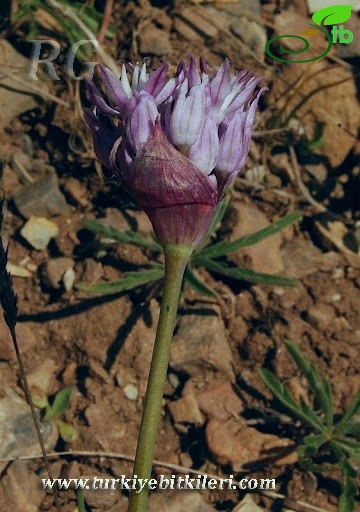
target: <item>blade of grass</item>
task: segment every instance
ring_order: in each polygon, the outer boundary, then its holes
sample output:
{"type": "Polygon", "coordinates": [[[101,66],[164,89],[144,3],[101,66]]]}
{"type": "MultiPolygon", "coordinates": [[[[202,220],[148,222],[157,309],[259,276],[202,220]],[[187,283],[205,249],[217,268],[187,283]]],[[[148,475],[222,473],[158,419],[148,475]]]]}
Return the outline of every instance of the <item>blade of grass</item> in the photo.
{"type": "Polygon", "coordinates": [[[220,274],[233,279],[245,281],[256,284],[261,284],[283,286],[297,286],[297,282],[295,280],[285,277],[262,273],[258,273],[250,269],[239,268],[235,267],[230,267],[223,263],[220,263],[208,258],[199,255],[194,258],[194,263],[216,273],[220,274]]]}
{"type": "Polygon", "coordinates": [[[265,228],[262,229],[257,232],[245,236],[232,242],[226,242],[222,241],[203,250],[201,255],[205,257],[218,257],[223,256],[229,253],[248,246],[253,245],[278,232],[301,218],[303,213],[296,211],[287,215],[278,221],[265,228]]]}
{"type": "Polygon", "coordinates": [[[105,226],[97,221],[85,220],[81,223],[83,227],[95,233],[114,240],[121,243],[130,243],[142,247],[151,249],[160,252],[162,251],[161,247],[158,243],[153,240],[151,241],[146,239],[140,235],[132,231],[122,232],[115,228],[110,226],[105,226]]]}
{"type": "Polygon", "coordinates": [[[164,268],[160,266],[153,269],[125,273],[123,278],[118,281],[100,283],[94,286],[89,286],[81,283],[77,284],[77,288],[91,293],[105,293],[109,294],[122,292],[131,290],[137,287],[141,286],[150,282],[160,280],[164,275],[164,268]]]}

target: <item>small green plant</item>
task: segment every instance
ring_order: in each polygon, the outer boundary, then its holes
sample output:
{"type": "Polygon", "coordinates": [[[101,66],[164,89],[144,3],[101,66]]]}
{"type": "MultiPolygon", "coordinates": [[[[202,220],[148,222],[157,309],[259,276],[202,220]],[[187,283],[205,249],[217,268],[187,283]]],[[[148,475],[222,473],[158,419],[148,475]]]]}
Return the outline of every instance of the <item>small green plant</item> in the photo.
{"type": "Polygon", "coordinates": [[[31,389],[32,395],[32,400],[34,405],[41,410],[41,415],[42,421],[54,422],[58,429],[60,437],[67,443],[72,443],[78,439],[78,433],[73,426],[65,422],[60,418],[69,407],[71,395],[71,388],[67,387],[57,392],[50,404],[48,397],[42,389],[36,386],[31,389]]]}
{"type": "MultiPolygon", "coordinates": [[[[301,216],[301,212],[293,212],[267,227],[253,234],[245,236],[231,242],[220,241],[212,245],[208,245],[224,215],[229,201],[226,199],[220,204],[208,235],[204,242],[193,254],[186,268],[184,279],[184,283],[190,286],[198,292],[208,296],[215,295],[214,291],[197,276],[196,267],[202,267],[217,274],[236,280],[246,281],[252,283],[285,286],[293,286],[297,284],[295,280],[275,275],[259,273],[249,269],[241,268],[230,265],[225,258],[229,253],[254,244],[276,233],[298,220],[301,216]]],[[[86,220],[82,223],[83,227],[104,238],[113,240],[118,243],[129,243],[151,251],[152,256],[149,260],[149,268],[124,273],[121,280],[110,283],[106,282],[90,287],[84,284],[79,283],[77,288],[94,293],[117,293],[130,290],[148,283],[162,279],[164,275],[164,265],[160,263],[153,263],[156,259],[156,253],[161,254],[163,248],[154,240],[149,240],[132,231],[122,232],[113,227],[106,227],[98,221],[86,220]]]]}
{"type": "MultiPolygon", "coordinates": [[[[38,38],[41,31],[41,22],[38,13],[42,10],[52,17],[62,31],[62,34],[67,40],[70,45],[71,45],[85,38],[84,32],[74,20],[65,16],[55,9],[53,5],[44,0],[20,0],[19,4],[19,8],[13,17],[13,22],[26,22],[28,26],[27,40],[33,40],[38,38]]],[[[75,2],[71,0],[57,0],[57,4],[73,11],[77,18],[87,26],[95,35],[100,29],[103,18],[103,15],[96,10],[94,6],[89,3],[75,2]]],[[[89,45],[81,45],[77,51],[77,56],[84,61],[92,57],[94,48],[89,45]]],[[[106,36],[110,38],[114,37],[116,32],[113,23],[107,27],[106,36]]]]}
{"type": "Polygon", "coordinates": [[[270,370],[261,369],[261,377],[278,400],[295,416],[300,419],[310,433],[303,438],[302,443],[298,448],[299,461],[304,469],[320,472],[330,471],[340,467],[341,473],[341,493],[339,503],[339,512],[353,512],[355,508],[355,497],[357,493],[356,480],[358,473],[356,465],[360,464],[360,443],[355,439],[360,432],[360,425],[355,418],[360,409],[360,390],[343,416],[339,418],[334,414],[331,385],[329,381],[321,377],[316,366],[310,362],[297,346],[289,341],[285,341],[286,346],[292,358],[306,379],[313,396],[314,402],[313,409],[302,397],[298,403],[289,391],[274,375],[270,370]]]}

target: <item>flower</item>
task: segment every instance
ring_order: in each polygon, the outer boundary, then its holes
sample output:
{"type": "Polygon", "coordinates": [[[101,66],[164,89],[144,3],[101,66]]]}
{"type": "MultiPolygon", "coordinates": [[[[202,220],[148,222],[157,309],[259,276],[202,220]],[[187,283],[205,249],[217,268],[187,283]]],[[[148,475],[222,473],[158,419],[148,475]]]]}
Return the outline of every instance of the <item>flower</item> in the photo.
{"type": "Polygon", "coordinates": [[[93,134],[94,146],[97,157],[127,188],[139,205],[148,214],[160,243],[164,246],[169,243],[190,245],[194,248],[198,246],[206,235],[214,215],[216,207],[223,197],[225,189],[231,185],[244,164],[248,154],[252,130],[259,98],[267,88],[256,89],[261,78],[254,78],[250,72],[243,71],[231,76],[230,63],[226,58],[218,70],[214,70],[213,76],[209,77],[209,64],[201,57],[198,68],[194,58],[190,55],[188,66],[181,61],[173,78],[167,80],[168,64],[163,62],[157,70],[149,74],[145,63],[141,66],[128,64],[133,78],[130,83],[124,63],[119,81],[106,66],[100,65],[102,81],[110,102],[106,101],[92,81],[87,83],[95,110],[85,110],[85,119],[93,134]]]}

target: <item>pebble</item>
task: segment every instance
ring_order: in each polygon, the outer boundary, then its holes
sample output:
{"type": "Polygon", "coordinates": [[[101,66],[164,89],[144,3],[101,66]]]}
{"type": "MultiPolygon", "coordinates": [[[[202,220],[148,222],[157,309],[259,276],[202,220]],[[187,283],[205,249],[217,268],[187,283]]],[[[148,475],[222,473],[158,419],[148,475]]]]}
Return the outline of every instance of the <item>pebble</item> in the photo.
{"type": "Polygon", "coordinates": [[[64,273],[62,281],[65,289],[67,292],[70,291],[73,287],[75,280],[75,272],[74,272],[73,268],[68,268],[64,273]]]}
{"type": "MultiPolygon", "coordinates": [[[[5,398],[0,399],[0,422],[1,426],[0,433],[0,458],[11,458],[21,456],[36,456],[41,455],[41,451],[29,405],[13,391],[9,391],[5,398]]],[[[55,447],[58,437],[58,433],[54,424],[47,422],[41,422],[40,425],[46,448],[49,452],[55,447]]],[[[1,468],[3,463],[0,463],[1,468]]]]}
{"type": "Polygon", "coordinates": [[[57,236],[59,232],[58,226],[53,222],[43,217],[30,217],[20,232],[22,237],[36,250],[41,250],[46,249],[49,243],[52,238],[57,236]]]}
{"type": "Polygon", "coordinates": [[[124,394],[126,398],[133,401],[137,399],[138,395],[138,389],[136,385],[129,383],[131,384],[126,385],[123,389],[124,394]]]}
{"type": "Polygon", "coordinates": [[[213,418],[207,423],[205,432],[207,444],[209,450],[217,462],[222,465],[230,465],[234,471],[243,471],[245,466],[248,470],[253,465],[258,466],[262,459],[269,461],[269,459],[274,459],[273,464],[278,465],[290,464],[296,462],[297,458],[296,452],[289,453],[289,448],[292,444],[292,440],[285,438],[280,438],[272,434],[268,434],[262,433],[252,427],[248,427],[245,422],[238,419],[232,419],[226,422],[217,418],[213,418]]]}
{"type": "Polygon", "coordinates": [[[91,204],[87,197],[88,192],[85,186],[78,180],[74,178],[70,177],[71,178],[67,178],[64,184],[64,190],[69,197],[75,205],[79,205],[84,208],[87,208],[91,204]]]}
{"type": "Polygon", "coordinates": [[[168,404],[169,411],[175,423],[182,423],[193,424],[197,426],[204,425],[205,419],[202,415],[195,397],[193,394],[189,394],[175,401],[168,404]]]}
{"type": "MultiPolygon", "coordinates": [[[[9,465],[1,478],[0,487],[0,503],[6,504],[6,510],[14,512],[39,512],[44,495],[44,492],[39,484],[39,478],[34,471],[29,468],[29,461],[20,460],[16,460],[9,465]]],[[[20,455],[24,455],[22,452],[20,455]]]]}
{"type": "Polygon", "coordinates": [[[55,378],[56,362],[50,358],[46,358],[39,363],[32,367],[32,369],[28,372],[27,377],[28,383],[30,388],[36,386],[42,389],[46,394],[50,394],[54,389],[53,385],[55,378]]]}
{"type": "Polygon", "coordinates": [[[267,41],[267,34],[263,26],[258,23],[250,20],[244,16],[239,18],[229,26],[234,35],[240,38],[247,47],[249,48],[259,61],[263,63],[265,59],[265,53],[264,49],[267,41]]]}
{"type": "Polygon", "coordinates": [[[38,217],[50,217],[63,214],[67,210],[68,206],[64,196],[59,189],[58,179],[55,172],[49,174],[40,180],[32,184],[28,184],[22,187],[13,197],[14,202],[17,209],[22,216],[28,219],[33,216],[38,217]]]}
{"type": "Polygon", "coordinates": [[[211,370],[222,373],[227,376],[230,381],[234,381],[233,364],[233,358],[228,341],[228,336],[223,322],[216,312],[216,308],[211,308],[207,315],[200,315],[194,310],[180,318],[177,333],[174,338],[171,351],[170,366],[177,371],[184,372],[190,376],[201,375],[205,372],[211,370]]]}
{"type": "Polygon", "coordinates": [[[324,304],[313,305],[313,306],[307,310],[306,315],[306,320],[314,327],[322,332],[332,325],[333,321],[334,321],[335,313],[334,309],[331,306],[324,304]]]}
{"type": "MultiPolygon", "coordinates": [[[[234,252],[230,253],[228,259],[237,265],[249,267],[257,272],[265,272],[271,274],[275,274],[283,271],[284,265],[280,250],[282,242],[282,236],[280,232],[265,239],[258,243],[234,252]],[[244,258],[249,263],[244,266],[244,258]]],[[[232,231],[229,241],[232,241],[249,234],[252,234],[270,225],[270,223],[262,212],[253,207],[235,201],[231,203],[233,218],[230,227],[232,231]]]]}
{"type": "Polygon", "coordinates": [[[41,280],[44,285],[48,288],[56,290],[60,289],[63,285],[65,286],[64,278],[66,273],[70,270],[72,270],[73,276],[75,276],[73,269],[75,263],[71,258],[65,257],[61,257],[57,258],[52,258],[48,260],[41,266],[40,271],[41,280]]]}
{"type": "Polygon", "coordinates": [[[162,56],[171,53],[172,49],[171,44],[169,38],[168,32],[167,32],[156,27],[153,23],[149,23],[146,27],[146,29],[142,30],[139,35],[139,52],[144,55],[149,55],[162,56]]]}

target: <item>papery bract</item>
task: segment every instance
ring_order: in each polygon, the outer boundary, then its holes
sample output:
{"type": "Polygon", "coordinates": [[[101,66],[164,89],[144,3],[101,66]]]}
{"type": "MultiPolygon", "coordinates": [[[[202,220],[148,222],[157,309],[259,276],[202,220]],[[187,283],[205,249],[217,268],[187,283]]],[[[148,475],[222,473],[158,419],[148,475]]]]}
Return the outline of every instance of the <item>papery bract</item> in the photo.
{"type": "Polygon", "coordinates": [[[109,106],[93,83],[87,84],[96,109],[85,113],[86,120],[93,133],[95,152],[102,163],[111,169],[149,216],[158,239],[163,246],[170,243],[191,245],[194,249],[206,236],[217,205],[223,197],[225,188],[233,183],[247,157],[258,101],[265,88],[255,91],[260,78],[254,78],[250,72],[242,71],[231,77],[229,60],[225,60],[219,69],[210,78],[206,59],[200,58],[200,74],[197,68],[195,59],[191,55],[187,66],[181,61],[175,76],[167,81],[168,64],[164,63],[149,76],[145,62],[142,67],[130,65],[132,80],[130,84],[124,64],[120,81],[105,67],[101,66],[102,80],[111,102],[109,106]]]}

